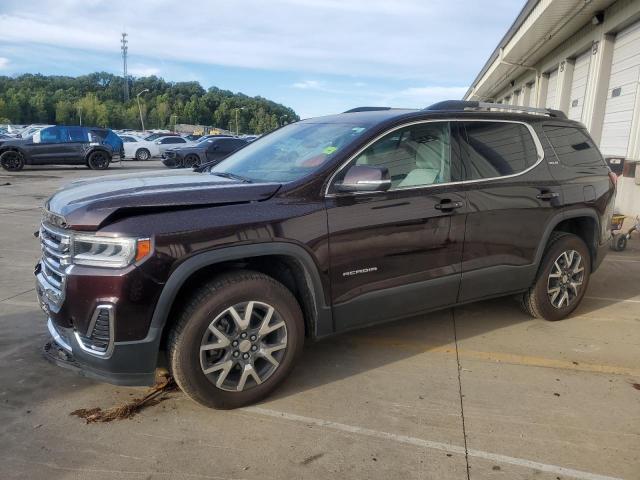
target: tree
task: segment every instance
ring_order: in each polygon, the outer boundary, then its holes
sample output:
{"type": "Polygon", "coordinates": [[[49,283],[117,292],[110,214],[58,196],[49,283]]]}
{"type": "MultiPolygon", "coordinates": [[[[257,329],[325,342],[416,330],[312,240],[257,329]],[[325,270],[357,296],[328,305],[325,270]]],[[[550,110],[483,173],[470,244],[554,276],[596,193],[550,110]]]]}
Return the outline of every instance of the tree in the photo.
{"type": "Polygon", "coordinates": [[[78,112],[81,108],[83,124],[119,128],[141,128],[135,94],[145,89],[150,90],[140,97],[145,125],[151,128],[168,126],[170,115],[177,115],[180,122],[235,129],[235,113],[238,108],[239,130],[246,133],[263,133],[278,127],[278,119],[285,116],[291,121],[297,120],[299,116],[291,109],[261,97],[249,97],[243,94],[212,87],[205,91],[198,82],[168,82],[156,76],[138,78],[130,80],[132,99],[128,102],[122,102],[123,79],[106,72],[97,72],[79,77],[51,76],[27,74],[16,77],[0,76],[0,117],[5,117],[14,123],[37,123],[79,124],[78,112]]]}

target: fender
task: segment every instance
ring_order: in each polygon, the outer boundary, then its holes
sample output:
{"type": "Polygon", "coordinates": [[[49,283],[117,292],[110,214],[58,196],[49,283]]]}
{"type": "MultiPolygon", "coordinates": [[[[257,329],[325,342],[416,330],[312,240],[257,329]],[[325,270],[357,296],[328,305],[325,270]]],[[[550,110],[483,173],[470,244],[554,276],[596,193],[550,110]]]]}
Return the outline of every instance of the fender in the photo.
{"type": "Polygon", "coordinates": [[[98,151],[99,150],[104,152],[108,154],[110,160],[110,162],[113,156],[113,152],[109,149],[105,147],[102,145],[88,145],[88,143],[84,153],[84,159],[85,165],[88,161],[89,157],[94,151],[98,151]]]}
{"type": "MultiPolygon", "coordinates": [[[[539,266],[543,255],[552,232],[558,224],[565,220],[573,218],[586,217],[592,218],[594,220],[596,227],[596,239],[598,238],[600,229],[599,217],[593,209],[585,208],[577,208],[579,209],[564,210],[557,213],[549,220],[537,249],[535,259],[535,265],[539,266]]],[[[592,254],[597,251],[597,244],[589,246],[592,250],[592,254]]],[[[592,265],[596,262],[596,258],[592,258],[592,265]]]]}
{"type": "Polygon", "coordinates": [[[300,263],[304,270],[307,283],[312,295],[315,313],[315,331],[311,333],[314,338],[327,335],[333,333],[333,321],[330,307],[327,300],[317,265],[309,253],[302,247],[292,243],[282,242],[274,242],[237,246],[225,247],[197,254],[180,264],[170,276],[162,291],[153,313],[149,334],[153,332],[161,333],[166,324],[169,312],[180,289],[187,279],[195,272],[205,267],[227,261],[251,257],[274,255],[279,255],[291,257],[300,263]]]}

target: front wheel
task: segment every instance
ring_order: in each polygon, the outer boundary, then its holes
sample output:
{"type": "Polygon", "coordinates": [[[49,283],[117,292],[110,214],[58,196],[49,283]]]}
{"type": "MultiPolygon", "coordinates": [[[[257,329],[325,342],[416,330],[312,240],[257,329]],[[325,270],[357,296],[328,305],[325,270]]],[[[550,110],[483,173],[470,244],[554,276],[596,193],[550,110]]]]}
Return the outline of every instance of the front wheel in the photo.
{"type": "Polygon", "coordinates": [[[562,232],[554,232],[545,251],[535,283],[522,297],[522,305],[525,311],[534,317],[554,321],[562,319],[574,311],[581,301],[587,288],[590,276],[591,260],[590,252],[582,239],[575,235],[562,232]]]}
{"type": "Polygon", "coordinates": [[[235,408],[256,402],[269,394],[289,375],[302,351],[304,336],[304,324],[301,309],[295,298],[289,290],[271,277],[252,271],[236,271],[218,277],[198,290],[186,304],[176,324],[169,334],[167,349],[170,369],[178,385],[190,398],[205,406],[223,409],[235,408]]]}
{"type": "Polygon", "coordinates": [[[98,150],[91,153],[87,160],[87,164],[90,169],[97,170],[106,170],[109,166],[110,160],[109,156],[106,152],[98,150]]]}
{"type": "Polygon", "coordinates": [[[140,161],[145,161],[149,159],[151,155],[150,154],[149,150],[143,148],[137,150],[135,156],[136,159],[140,161]]]}
{"type": "Polygon", "coordinates": [[[25,163],[22,153],[15,151],[10,150],[5,152],[0,155],[0,164],[2,168],[8,171],[20,171],[24,167],[25,163]]]}
{"type": "Polygon", "coordinates": [[[187,155],[183,161],[183,166],[186,168],[191,168],[196,167],[200,165],[200,158],[196,155],[187,155]]]}

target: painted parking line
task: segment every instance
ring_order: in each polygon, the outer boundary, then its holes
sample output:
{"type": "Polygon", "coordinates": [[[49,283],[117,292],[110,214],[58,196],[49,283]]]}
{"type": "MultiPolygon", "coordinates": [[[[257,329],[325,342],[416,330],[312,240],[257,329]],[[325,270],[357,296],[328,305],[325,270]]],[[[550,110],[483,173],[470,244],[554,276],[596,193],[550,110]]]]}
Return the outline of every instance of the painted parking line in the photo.
{"type": "Polygon", "coordinates": [[[625,258],[616,258],[606,257],[604,261],[607,262],[626,263],[640,263],[640,260],[631,259],[625,258]]]}
{"type": "Polygon", "coordinates": [[[606,301],[616,303],[620,302],[623,303],[635,303],[640,304],[640,300],[626,299],[622,299],[606,297],[588,296],[583,297],[586,299],[588,299],[606,301]]]}
{"type": "MultiPolygon", "coordinates": [[[[371,437],[427,449],[443,451],[452,454],[465,455],[465,449],[461,446],[447,444],[414,437],[386,432],[309,417],[257,407],[245,407],[243,411],[265,416],[278,418],[307,425],[312,425],[337,431],[371,437]]],[[[530,469],[542,471],[562,476],[584,480],[622,480],[616,477],[607,476],[524,459],[472,449],[468,449],[467,456],[487,460],[498,463],[507,464],[530,469]]]]}
{"type": "MultiPolygon", "coordinates": [[[[458,350],[458,356],[462,359],[479,360],[516,365],[558,369],[596,373],[601,373],[636,377],[640,377],[640,369],[611,365],[604,365],[524,355],[500,352],[470,350],[462,348],[458,350]]],[[[417,351],[416,353],[435,353],[455,356],[456,352],[454,344],[433,346],[423,342],[385,337],[363,337],[349,336],[349,340],[357,344],[368,345],[417,351]]]]}

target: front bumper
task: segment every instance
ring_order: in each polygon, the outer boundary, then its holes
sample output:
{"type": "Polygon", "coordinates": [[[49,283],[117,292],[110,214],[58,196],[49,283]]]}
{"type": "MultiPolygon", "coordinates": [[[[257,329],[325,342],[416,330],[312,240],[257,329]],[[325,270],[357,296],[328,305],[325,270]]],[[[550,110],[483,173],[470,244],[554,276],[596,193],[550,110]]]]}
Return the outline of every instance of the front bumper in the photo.
{"type": "Polygon", "coordinates": [[[158,340],[151,338],[138,342],[116,343],[110,357],[106,359],[93,356],[85,351],[79,343],[72,329],[66,329],[55,325],[51,318],[47,318],[47,327],[52,340],[45,344],[44,349],[45,358],[62,367],[70,369],[81,375],[96,379],[110,384],[129,386],[146,386],[153,385],[155,376],[158,340]]]}
{"type": "MultiPolygon", "coordinates": [[[[118,385],[140,386],[152,385],[154,382],[161,336],[161,332],[154,328],[150,328],[145,337],[139,340],[117,341],[114,332],[116,325],[116,317],[110,317],[109,324],[111,328],[109,346],[105,351],[92,350],[92,341],[87,341],[87,333],[92,331],[93,325],[88,326],[80,322],[77,315],[70,312],[76,312],[68,302],[68,298],[77,298],[74,302],[75,307],[88,306],[89,310],[82,310],[82,317],[88,316],[85,312],[106,310],[111,312],[115,311],[120,298],[112,298],[113,304],[100,301],[94,307],[92,302],[84,302],[78,297],[83,294],[74,286],[72,296],[66,290],[70,283],[74,285],[76,279],[66,279],[63,291],[53,288],[47,281],[47,277],[41,273],[42,267],[39,263],[35,270],[37,295],[40,306],[47,315],[47,328],[52,340],[45,345],[45,357],[59,365],[73,370],[83,375],[118,385]],[[74,316],[77,321],[73,322],[74,316]]],[[[89,288],[85,288],[83,293],[87,296],[89,288]]],[[[128,312],[125,308],[120,312],[128,312]]]]}

